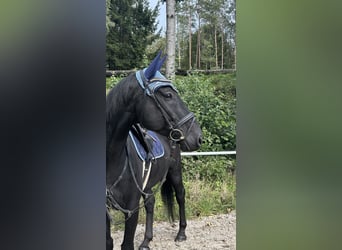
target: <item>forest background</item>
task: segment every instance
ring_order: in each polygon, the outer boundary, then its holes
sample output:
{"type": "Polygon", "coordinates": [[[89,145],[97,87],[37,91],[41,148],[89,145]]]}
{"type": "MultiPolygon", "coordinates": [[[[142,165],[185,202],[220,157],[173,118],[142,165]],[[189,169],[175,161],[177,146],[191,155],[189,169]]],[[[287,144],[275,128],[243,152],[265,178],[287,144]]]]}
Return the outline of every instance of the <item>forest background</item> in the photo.
{"type": "MultiPolygon", "coordinates": [[[[185,70],[192,69],[228,69],[235,68],[236,47],[235,42],[235,17],[236,5],[235,0],[214,0],[210,1],[196,0],[191,0],[187,1],[176,1],[175,9],[176,17],[176,33],[175,37],[176,59],[176,68],[185,70]]],[[[107,32],[106,43],[106,57],[107,69],[116,70],[124,70],[145,67],[154,57],[159,50],[165,51],[166,43],[166,39],[162,29],[157,30],[158,25],[157,21],[160,5],[167,4],[160,0],[152,10],[148,0],[106,0],[107,11],[106,20],[106,28],[107,32]]]]}

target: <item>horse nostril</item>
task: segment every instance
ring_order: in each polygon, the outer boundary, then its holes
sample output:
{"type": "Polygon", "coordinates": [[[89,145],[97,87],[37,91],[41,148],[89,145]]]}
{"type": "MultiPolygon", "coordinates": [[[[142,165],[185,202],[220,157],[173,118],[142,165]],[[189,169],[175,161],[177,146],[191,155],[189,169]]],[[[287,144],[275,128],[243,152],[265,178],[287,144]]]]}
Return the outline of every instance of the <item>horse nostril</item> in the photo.
{"type": "Polygon", "coordinates": [[[199,137],[198,141],[198,145],[201,145],[202,143],[202,137],[199,137]]]}

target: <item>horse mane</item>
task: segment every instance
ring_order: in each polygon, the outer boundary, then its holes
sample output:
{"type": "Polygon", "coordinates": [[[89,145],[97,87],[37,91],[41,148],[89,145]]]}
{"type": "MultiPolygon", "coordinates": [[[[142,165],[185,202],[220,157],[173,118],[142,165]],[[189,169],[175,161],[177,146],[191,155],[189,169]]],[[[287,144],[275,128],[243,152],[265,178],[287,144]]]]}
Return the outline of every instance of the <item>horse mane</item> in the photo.
{"type": "MultiPolygon", "coordinates": [[[[135,99],[134,94],[138,94],[138,91],[132,91],[132,89],[139,85],[135,76],[135,73],[131,73],[131,74],[124,78],[115,86],[111,89],[106,98],[106,144],[108,148],[113,136],[113,131],[116,129],[113,124],[118,127],[117,117],[114,117],[114,114],[122,113],[120,119],[124,115],[124,111],[118,110],[118,107],[124,107],[128,109],[131,104],[130,100],[135,99]]],[[[162,58],[160,58],[162,51],[161,50],[147,68],[145,70],[144,74],[147,80],[150,80],[160,69],[166,59],[166,55],[162,58]]]]}
{"type": "Polygon", "coordinates": [[[114,124],[117,124],[115,114],[122,112],[124,112],[117,109],[120,107],[128,107],[129,103],[128,97],[134,98],[134,94],[131,90],[134,85],[138,86],[136,78],[134,73],[131,73],[130,75],[124,78],[117,84],[113,87],[107,95],[106,100],[106,143],[107,148],[112,138],[114,129],[115,129],[114,124]]]}

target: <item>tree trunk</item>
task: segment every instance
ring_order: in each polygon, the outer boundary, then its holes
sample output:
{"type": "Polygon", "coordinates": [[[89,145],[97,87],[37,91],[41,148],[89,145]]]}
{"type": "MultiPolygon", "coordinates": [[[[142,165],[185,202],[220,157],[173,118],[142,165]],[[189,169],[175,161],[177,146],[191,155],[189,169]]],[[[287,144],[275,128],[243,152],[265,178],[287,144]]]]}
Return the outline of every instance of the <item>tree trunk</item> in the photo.
{"type": "Polygon", "coordinates": [[[170,79],[173,79],[175,75],[175,44],[176,40],[175,31],[175,7],[176,1],[174,0],[166,0],[166,15],[167,21],[166,40],[166,52],[167,56],[166,63],[166,77],[170,79]]]}
{"type": "Polygon", "coordinates": [[[224,37],[224,33],[222,30],[221,39],[221,69],[225,68],[224,67],[224,42],[223,35],[224,37]]]}
{"type": "Polygon", "coordinates": [[[218,51],[217,36],[217,27],[215,24],[214,31],[215,34],[214,35],[215,51],[215,64],[217,70],[218,68],[218,51]]]}
{"type": "Polygon", "coordinates": [[[178,36],[177,39],[178,56],[178,69],[182,68],[181,67],[181,46],[180,48],[181,44],[180,45],[181,37],[181,33],[179,31],[179,21],[177,17],[176,22],[176,35],[178,36]]]}
{"type": "Polygon", "coordinates": [[[192,68],[192,35],[191,24],[192,26],[191,19],[191,7],[189,4],[189,20],[188,18],[189,24],[189,70],[193,69],[192,68]]]}
{"type": "Polygon", "coordinates": [[[200,14],[198,14],[198,24],[197,41],[197,46],[196,61],[197,69],[200,69],[201,65],[201,50],[200,46],[201,40],[201,27],[200,14]]]}
{"type": "Polygon", "coordinates": [[[235,43],[234,50],[234,62],[233,67],[236,71],[236,45],[235,43]]]}

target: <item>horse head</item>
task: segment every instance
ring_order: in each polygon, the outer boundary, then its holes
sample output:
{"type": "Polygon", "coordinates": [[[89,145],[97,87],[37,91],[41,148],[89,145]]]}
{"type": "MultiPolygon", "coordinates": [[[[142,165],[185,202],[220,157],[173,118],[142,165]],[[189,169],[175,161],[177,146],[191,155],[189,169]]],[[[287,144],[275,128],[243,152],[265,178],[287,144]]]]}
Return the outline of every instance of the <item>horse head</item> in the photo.
{"type": "Polygon", "coordinates": [[[171,81],[167,79],[160,73],[160,69],[166,58],[166,56],[160,59],[161,53],[160,51],[158,54],[148,67],[140,71],[136,72],[136,78],[140,86],[143,90],[144,94],[138,101],[136,108],[136,112],[140,123],[147,128],[169,137],[169,139],[175,142],[179,142],[182,150],[185,151],[192,151],[196,150],[200,147],[202,139],[202,133],[199,125],[195,118],[194,114],[190,111],[180,97],[177,90],[173,85],[171,81]]]}

